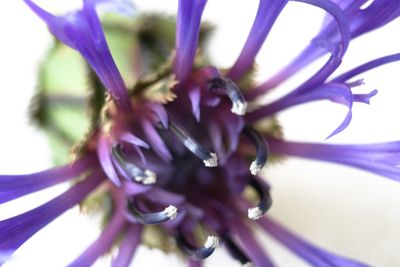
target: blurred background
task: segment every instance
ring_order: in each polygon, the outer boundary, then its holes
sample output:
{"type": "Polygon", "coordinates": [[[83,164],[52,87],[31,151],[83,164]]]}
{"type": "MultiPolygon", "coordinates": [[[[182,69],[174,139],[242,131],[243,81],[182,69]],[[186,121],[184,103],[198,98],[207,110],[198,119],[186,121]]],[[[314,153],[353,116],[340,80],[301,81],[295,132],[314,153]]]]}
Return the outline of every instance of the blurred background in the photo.
{"type": "MultiPolygon", "coordinates": [[[[272,185],[274,204],[270,212],[272,216],[302,236],[327,249],[365,262],[375,266],[400,266],[400,255],[397,248],[400,235],[400,184],[384,178],[358,170],[331,164],[290,158],[279,164],[268,166],[265,171],[265,176],[272,185]]],[[[0,79],[1,83],[0,112],[0,174],[36,172],[52,166],[51,153],[44,134],[29,123],[28,106],[35,89],[38,66],[50,45],[51,39],[46,27],[21,1],[0,1],[0,79]]],[[[356,143],[398,140],[400,136],[400,125],[397,117],[400,112],[400,63],[393,63],[361,75],[367,84],[359,88],[360,92],[368,92],[373,89],[378,89],[378,95],[373,98],[371,105],[354,104],[352,123],[344,132],[326,141],[324,140],[341,121],[346,112],[346,108],[324,101],[290,109],[279,115],[287,139],[294,140],[336,143],[356,143]]],[[[80,214],[76,207],[66,213],[20,248],[11,261],[3,266],[63,266],[81,253],[98,235],[98,228],[94,221],[80,214]]],[[[319,9],[304,4],[291,2],[280,16],[257,58],[259,66],[258,79],[263,81],[289,62],[310,40],[318,30],[325,14],[319,9]]],[[[209,0],[202,18],[216,25],[216,29],[208,45],[207,53],[217,66],[227,68],[235,61],[251,27],[257,8],[258,1],[220,0],[209,0]]],[[[396,20],[383,28],[358,38],[352,42],[341,66],[336,73],[340,73],[375,58],[400,51],[400,47],[397,38],[400,28],[400,21],[396,20]]],[[[0,219],[4,219],[43,203],[66,189],[68,185],[61,185],[0,206],[0,219]]],[[[161,252],[140,247],[132,266],[150,266],[150,256],[152,266],[183,266],[179,259],[167,256],[161,252]]],[[[268,238],[259,237],[279,266],[308,266],[268,238]]],[[[136,0],[137,12],[154,11],[175,14],[177,9],[177,0],[136,0]]],[[[286,83],[276,92],[276,96],[286,92],[308,77],[324,63],[325,57],[286,83]]],[[[80,5],[80,1],[42,0],[37,2],[58,13],[80,5]]],[[[237,266],[220,248],[207,262],[206,266],[219,266],[222,262],[230,266],[237,266]]],[[[95,266],[108,266],[110,259],[104,256],[95,266]]]]}

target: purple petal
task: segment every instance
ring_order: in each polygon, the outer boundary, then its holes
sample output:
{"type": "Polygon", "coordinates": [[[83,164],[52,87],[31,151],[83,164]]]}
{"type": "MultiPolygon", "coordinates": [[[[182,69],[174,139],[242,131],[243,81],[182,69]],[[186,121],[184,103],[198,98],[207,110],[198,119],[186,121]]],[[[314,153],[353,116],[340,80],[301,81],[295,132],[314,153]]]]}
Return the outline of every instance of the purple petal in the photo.
{"type": "Polygon", "coordinates": [[[347,49],[351,35],[346,16],[336,4],[330,1],[322,0],[293,0],[295,1],[307,3],[323,9],[332,16],[337,25],[333,24],[334,29],[338,28],[340,33],[338,37],[339,41],[329,39],[320,37],[303,51],[301,53],[292,63],[269,80],[260,85],[245,95],[246,99],[251,100],[273,88],[304,67],[315,59],[324,54],[329,50],[331,55],[326,64],[312,77],[303,84],[298,90],[306,89],[324,81],[340,64],[343,56],[347,49]]]}
{"type": "Polygon", "coordinates": [[[216,154],[217,152],[218,160],[223,165],[226,160],[227,156],[224,150],[223,145],[222,129],[220,123],[219,125],[218,121],[214,121],[212,122],[211,122],[208,128],[209,137],[210,137],[213,147],[213,152],[214,150],[216,154]]]}
{"type": "MultiPolygon", "coordinates": [[[[97,187],[102,180],[100,177],[99,173],[94,173],[81,182],[77,184],[64,193],[50,201],[34,209],[6,220],[0,221],[0,252],[12,253],[37,232],[63,213],[81,201],[96,187],[97,187]]],[[[0,265],[5,262],[4,261],[0,261],[0,265]]]]}
{"type": "MultiPolygon", "coordinates": [[[[347,15],[350,19],[351,23],[352,37],[353,38],[380,27],[390,22],[399,16],[400,16],[400,2],[395,0],[375,0],[370,3],[367,8],[359,8],[367,1],[356,1],[360,4],[356,5],[349,5],[346,11],[347,15]]],[[[348,1],[344,0],[339,1],[339,5],[348,1]]]]}
{"type": "Polygon", "coordinates": [[[240,117],[230,112],[229,113],[221,114],[220,125],[224,128],[225,132],[226,135],[229,142],[227,149],[227,152],[231,153],[231,152],[235,151],[239,142],[240,133],[242,132],[244,125],[244,120],[240,117]]]}
{"type": "Polygon", "coordinates": [[[124,192],[128,195],[131,196],[137,195],[142,193],[147,192],[152,189],[152,187],[148,185],[143,185],[133,182],[124,182],[123,185],[124,192]]]}
{"type": "Polygon", "coordinates": [[[171,161],[172,160],[172,156],[169,151],[164,142],[151,123],[147,120],[142,120],[142,127],[147,137],[147,141],[149,142],[152,149],[157,155],[167,163],[171,161]]]}
{"type": "Polygon", "coordinates": [[[119,134],[117,138],[122,141],[126,142],[132,145],[133,148],[139,156],[143,164],[146,164],[147,162],[146,158],[143,153],[140,147],[145,147],[143,148],[149,149],[150,147],[147,143],[142,140],[129,132],[121,132],[123,133],[119,134]]]}
{"type": "Polygon", "coordinates": [[[272,236],[287,247],[297,255],[309,263],[313,266],[323,266],[358,267],[365,267],[369,265],[339,256],[335,255],[320,248],[316,247],[305,241],[300,238],[294,234],[285,229],[280,225],[268,217],[264,217],[257,221],[260,226],[272,236]]]}
{"type": "Polygon", "coordinates": [[[191,71],[195,56],[198,43],[198,39],[200,30],[200,25],[202,13],[206,3],[206,0],[179,0],[177,19],[176,24],[176,52],[174,64],[174,72],[181,83],[183,83],[191,71]]]}
{"type": "Polygon", "coordinates": [[[189,267],[201,267],[203,266],[202,261],[195,260],[189,259],[188,264],[189,267]]]}
{"type": "Polygon", "coordinates": [[[254,88],[245,92],[244,93],[245,99],[249,101],[254,99],[262,95],[275,88],[284,81],[302,69],[315,59],[322,55],[324,55],[327,51],[321,47],[317,47],[316,45],[312,43],[293,60],[292,60],[290,64],[273,76],[266,81],[254,88]]]}
{"type": "Polygon", "coordinates": [[[350,89],[347,85],[343,84],[326,84],[324,85],[308,91],[295,91],[276,101],[247,114],[246,117],[246,122],[254,122],[258,120],[272,115],[281,110],[297,105],[302,104],[313,101],[322,100],[326,99],[337,103],[345,105],[348,109],[348,111],[344,119],[340,125],[327,137],[329,138],[337,134],[345,129],[351,121],[352,113],[351,111],[353,103],[353,96],[350,89]]]}
{"type": "Polygon", "coordinates": [[[112,162],[111,157],[110,144],[109,144],[107,139],[103,136],[99,136],[97,148],[97,152],[100,164],[103,170],[109,179],[117,186],[121,186],[121,182],[112,162]]]}
{"type": "Polygon", "coordinates": [[[351,37],[347,19],[341,9],[335,4],[330,1],[320,0],[294,0],[297,1],[307,3],[321,8],[323,9],[331,15],[332,15],[336,22],[339,29],[340,35],[340,41],[333,43],[331,40],[323,38],[319,38],[318,42],[329,48],[331,55],[326,64],[312,77],[308,80],[296,90],[300,91],[302,90],[306,90],[321,83],[327,79],[333,71],[337,69],[341,62],[341,60],[346,51],[351,37]]]}
{"type": "Polygon", "coordinates": [[[100,256],[108,251],[116,240],[118,236],[123,229],[126,223],[125,217],[124,217],[122,212],[116,211],[105,228],[102,230],[101,234],[98,239],[87,248],[84,253],[83,253],[76,259],[67,266],[72,267],[91,266],[100,256]]]}
{"type": "Polygon", "coordinates": [[[157,187],[154,187],[148,195],[148,199],[162,206],[166,206],[171,205],[178,206],[182,205],[185,201],[185,196],[180,194],[169,192],[157,187]]]}
{"type": "Polygon", "coordinates": [[[112,263],[112,267],[128,267],[130,264],[134,254],[140,242],[143,228],[141,224],[134,224],[136,225],[131,225],[124,234],[124,238],[119,247],[118,253],[116,257],[113,259],[112,263]]]}
{"type": "Polygon", "coordinates": [[[103,30],[95,9],[96,5],[101,1],[96,0],[88,1],[84,1],[83,9],[75,12],[69,13],[63,16],[54,16],[41,8],[30,0],[24,0],[27,5],[46,23],[49,29],[59,40],[75,50],[79,51],[81,55],[85,58],[97,74],[109,92],[119,108],[124,111],[129,112],[131,109],[128,93],[121,75],[114,61],[110,52],[104,35],[103,30]]]}
{"type": "Polygon", "coordinates": [[[311,143],[291,142],[274,139],[267,139],[273,153],[296,156],[318,160],[332,162],[350,166],[381,175],[396,181],[400,181],[400,141],[384,143],[353,145],[341,145],[325,144],[311,143]]]}
{"type": "Polygon", "coordinates": [[[256,16],[249,34],[240,54],[236,61],[229,71],[227,76],[233,80],[237,80],[245,74],[252,66],[255,60],[255,58],[262,46],[270,31],[278,16],[281,12],[285,5],[287,4],[288,0],[260,0],[256,16]]]}
{"type": "Polygon", "coordinates": [[[69,180],[78,176],[91,167],[97,160],[92,156],[87,156],[67,165],[32,174],[18,175],[0,175],[0,204],[40,190],[69,180]]]}
{"type": "Polygon", "coordinates": [[[375,96],[378,92],[376,89],[366,94],[353,94],[353,100],[354,102],[358,102],[368,104],[370,104],[370,99],[375,96]]]}
{"type": "Polygon", "coordinates": [[[164,128],[168,128],[169,126],[169,120],[168,115],[166,111],[163,106],[155,103],[147,103],[146,106],[156,114],[164,128]]]}
{"type": "Polygon", "coordinates": [[[191,103],[192,109],[192,113],[194,116],[197,122],[200,122],[200,107],[201,93],[200,88],[197,87],[189,91],[188,95],[191,103]]]}
{"type": "Polygon", "coordinates": [[[234,229],[234,233],[238,235],[241,244],[240,247],[256,266],[271,267],[275,266],[273,262],[269,258],[266,253],[262,249],[262,247],[258,243],[254,237],[250,229],[244,224],[240,221],[236,219],[236,220],[231,223],[232,228],[234,229]]]}
{"type": "Polygon", "coordinates": [[[84,0],[84,1],[93,5],[97,5],[97,8],[98,12],[115,13],[116,13],[130,17],[134,16],[136,13],[136,9],[132,1],[130,0],[84,0]]]}
{"type": "Polygon", "coordinates": [[[332,82],[344,82],[360,74],[380,66],[386,64],[398,61],[400,60],[400,53],[396,53],[398,54],[394,54],[379,58],[376,59],[368,62],[351,70],[344,73],[332,80],[332,82]]]}
{"type": "Polygon", "coordinates": [[[133,145],[142,147],[148,149],[150,148],[148,144],[141,139],[132,134],[133,133],[127,132],[122,132],[119,136],[118,134],[118,139],[119,139],[125,142],[133,144],[133,145]]]}
{"type": "MultiPolygon", "coordinates": [[[[375,0],[366,8],[361,8],[368,0],[356,0],[352,1],[342,0],[338,1],[334,1],[343,11],[347,19],[349,29],[350,27],[351,38],[354,38],[384,25],[397,18],[400,14],[400,2],[395,0],[375,0]]],[[[317,45],[313,42],[303,50],[298,57],[286,67],[275,75],[273,77],[245,95],[246,99],[251,100],[274,88],[281,83],[327,52],[315,46],[317,45]]],[[[314,39],[320,39],[329,40],[333,43],[337,42],[339,35],[333,19],[327,18],[320,32],[314,39]]],[[[334,82],[339,82],[339,80],[335,80],[334,82]]]]}

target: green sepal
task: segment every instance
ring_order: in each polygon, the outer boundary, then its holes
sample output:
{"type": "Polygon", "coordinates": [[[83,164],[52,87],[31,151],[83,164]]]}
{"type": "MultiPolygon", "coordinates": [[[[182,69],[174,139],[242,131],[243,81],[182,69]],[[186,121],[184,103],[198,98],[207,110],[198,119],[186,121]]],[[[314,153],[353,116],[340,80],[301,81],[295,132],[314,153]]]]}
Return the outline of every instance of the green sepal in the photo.
{"type": "Polygon", "coordinates": [[[38,91],[31,102],[30,110],[32,119],[35,124],[44,129],[49,138],[50,144],[53,151],[53,157],[56,164],[61,164],[67,162],[69,157],[70,151],[73,145],[84,137],[89,126],[89,117],[87,101],[86,100],[88,95],[85,63],[79,54],[73,50],[60,43],[55,41],[50,49],[46,58],[40,66],[39,77],[37,87],[38,91]]]}

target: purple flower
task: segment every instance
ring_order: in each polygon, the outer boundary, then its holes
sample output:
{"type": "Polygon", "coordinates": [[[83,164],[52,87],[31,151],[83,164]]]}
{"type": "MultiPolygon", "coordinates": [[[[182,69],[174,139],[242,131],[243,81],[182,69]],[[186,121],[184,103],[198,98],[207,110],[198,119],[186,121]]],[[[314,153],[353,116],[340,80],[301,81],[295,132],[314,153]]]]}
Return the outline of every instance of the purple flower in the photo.
{"type": "Polygon", "coordinates": [[[96,8],[105,2],[119,4],[119,11],[123,10],[124,1],[96,0],[84,0],[82,9],[63,16],[54,16],[30,0],[24,0],[28,7],[40,17],[58,40],[79,52],[95,72],[110,96],[99,111],[100,122],[91,132],[76,160],[64,166],[33,174],[0,176],[0,203],[6,202],[69,180],[75,183],[69,190],[50,201],[25,213],[0,221],[0,265],[8,260],[20,246],[37,232],[70,208],[94,193],[110,200],[112,204],[102,207],[107,215],[105,227],[96,241],[67,266],[90,266],[115,245],[119,248],[111,266],[128,266],[140,242],[143,231],[153,224],[160,230],[159,247],[163,248],[163,240],[174,240],[180,250],[184,252],[190,266],[201,266],[202,260],[210,256],[220,243],[242,265],[253,263],[257,266],[275,266],[273,258],[268,255],[255,237],[255,229],[260,229],[313,266],[363,266],[367,265],[327,251],[304,240],[273,220],[267,213],[272,204],[270,186],[261,176],[261,170],[268,170],[270,155],[287,155],[334,162],[366,170],[397,181],[400,177],[399,161],[400,142],[359,145],[339,145],[292,142],[284,140],[278,126],[261,126],[260,121],[269,120],[276,123],[275,113],[293,106],[319,100],[328,100],[348,107],[348,113],[342,122],[329,137],[342,132],[351,122],[353,103],[368,103],[377,91],[358,95],[351,90],[361,81],[349,81],[355,76],[374,68],[400,59],[400,54],[386,56],[361,65],[345,73],[335,74],[351,40],[364,33],[385,25],[400,15],[400,1],[375,0],[367,8],[361,8],[365,1],[294,0],[318,7],[328,14],[319,33],[310,44],[291,64],[269,80],[257,86],[242,82],[251,74],[255,59],[276,20],[289,1],[273,0],[260,0],[256,17],[240,55],[230,69],[225,72],[205,62],[196,63],[202,14],[207,0],[180,0],[176,21],[176,35],[172,61],[162,75],[137,81],[143,87],[138,92],[128,90],[110,52],[96,8]],[[248,102],[278,86],[282,82],[325,53],[330,54],[327,62],[313,75],[288,94],[272,103],[248,110],[248,102]],[[146,92],[160,84],[168,89],[169,95],[162,100],[146,97],[146,92]],[[250,197],[244,189],[254,192],[250,197]]]}

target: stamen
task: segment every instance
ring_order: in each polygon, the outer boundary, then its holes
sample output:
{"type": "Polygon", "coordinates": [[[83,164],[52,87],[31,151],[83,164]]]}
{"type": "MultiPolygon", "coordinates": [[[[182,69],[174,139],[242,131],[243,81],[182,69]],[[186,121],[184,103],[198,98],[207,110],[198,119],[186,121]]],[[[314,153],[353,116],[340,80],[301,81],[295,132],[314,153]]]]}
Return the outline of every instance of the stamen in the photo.
{"type": "Polygon", "coordinates": [[[206,160],[203,160],[204,163],[206,167],[214,167],[218,166],[218,162],[217,155],[214,153],[210,153],[210,158],[206,160]]]}
{"type": "Polygon", "coordinates": [[[193,246],[184,238],[182,234],[177,235],[177,241],[188,254],[192,257],[198,260],[202,260],[208,257],[213,253],[215,249],[219,244],[219,240],[216,236],[212,236],[212,235],[208,236],[206,241],[202,247],[198,248],[197,248],[193,246]]]}
{"type": "Polygon", "coordinates": [[[266,163],[268,158],[269,153],[269,149],[270,150],[268,145],[262,136],[255,130],[254,129],[249,127],[245,127],[243,131],[243,132],[251,141],[255,146],[256,148],[256,157],[255,159],[251,164],[249,169],[252,175],[256,175],[259,173],[266,163]]]}
{"type": "Polygon", "coordinates": [[[249,208],[248,211],[248,216],[250,219],[257,220],[261,218],[263,214],[263,213],[259,207],[255,207],[253,208],[249,208]]]}
{"type": "Polygon", "coordinates": [[[213,236],[208,236],[206,241],[204,245],[205,248],[210,249],[210,248],[215,249],[217,246],[218,248],[219,243],[219,239],[217,237],[213,236]]]}
{"type": "Polygon", "coordinates": [[[247,103],[239,87],[231,80],[227,78],[215,78],[209,82],[210,84],[210,89],[224,89],[226,92],[232,103],[232,107],[231,112],[242,116],[246,114],[247,107],[247,103]]]}
{"type": "Polygon", "coordinates": [[[169,129],[174,133],[179,140],[181,140],[185,147],[189,150],[199,158],[203,160],[204,165],[207,167],[214,167],[218,166],[218,162],[217,155],[214,153],[210,152],[203,147],[192,137],[182,128],[173,122],[171,120],[169,124],[169,129]]]}
{"type": "Polygon", "coordinates": [[[159,212],[152,212],[146,213],[139,211],[134,202],[135,201],[129,201],[128,204],[128,208],[132,215],[139,221],[144,224],[158,224],[174,219],[177,215],[178,210],[175,206],[171,205],[165,208],[163,211],[159,212]]]}
{"type": "Polygon", "coordinates": [[[112,147],[112,154],[115,159],[121,167],[125,173],[135,181],[143,184],[148,185],[156,183],[157,179],[156,173],[150,170],[146,169],[144,170],[134,164],[134,163],[130,162],[124,157],[121,146],[118,144],[112,147]]]}
{"type": "Polygon", "coordinates": [[[260,200],[257,206],[248,209],[248,218],[253,220],[257,220],[261,218],[269,209],[272,205],[272,200],[271,196],[269,192],[269,188],[265,188],[265,186],[255,179],[250,180],[250,186],[252,186],[258,194],[260,199],[260,200]]]}
{"type": "Polygon", "coordinates": [[[224,243],[226,247],[230,254],[242,264],[242,266],[246,266],[248,267],[252,266],[252,264],[250,260],[234,242],[232,239],[226,236],[222,239],[224,239],[224,243]]]}

